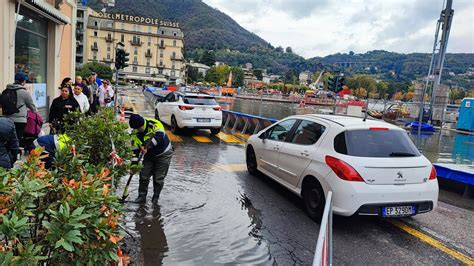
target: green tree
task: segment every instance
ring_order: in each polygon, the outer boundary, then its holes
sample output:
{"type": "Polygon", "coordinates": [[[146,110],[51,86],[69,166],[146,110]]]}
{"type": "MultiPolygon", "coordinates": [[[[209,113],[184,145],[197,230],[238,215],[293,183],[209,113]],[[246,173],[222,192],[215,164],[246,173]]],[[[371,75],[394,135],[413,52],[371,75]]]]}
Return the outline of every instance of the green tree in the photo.
{"type": "Polygon", "coordinates": [[[197,68],[196,67],[188,66],[187,71],[188,73],[187,78],[187,82],[190,83],[194,83],[198,81],[199,79],[199,72],[197,68]]]}
{"type": "Polygon", "coordinates": [[[286,53],[293,53],[292,48],[290,47],[288,47],[285,49],[286,53]]]}
{"type": "Polygon", "coordinates": [[[235,67],[231,67],[231,69],[233,77],[233,83],[235,86],[242,87],[244,84],[244,72],[242,68],[237,66],[233,66],[235,67]]]}
{"type": "Polygon", "coordinates": [[[262,70],[260,69],[255,69],[254,68],[253,73],[257,79],[258,80],[262,80],[263,76],[262,70]]]}
{"type": "Polygon", "coordinates": [[[295,70],[292,69],[285,72],[284,78],[284,82],[287,83],[294,84],[296,83],[298,78],[297,79],[297,75],[295,71],[295,70]]]}
{"type": "Polygon", "coordinates": [[[284,50],[283,47],[279,46],[276,48],[275,47],[275,51],[281,53],[283,53],[284,50]]]}
{"type": "Polygon", "coordinates": [[[377,91],[381,99],[387,99],[388,97],[387,93],[388,87],[389,86],[387,82],[383,81],[381,81],[377,83],[377,91]]]}
{"type": "Polygon", "coordinates": [[[94,72],[97,73],[98,77],[102,79],[106,79],[111,80],[113,75],[112,76],[112,71],[111,67],[106,64],[101,63],[97,62],[89,62],[91,63],[87,63],[82,66],[77,68],[76,71],[76,75],[83,77],[89,77],[93,71],[94,72]]]}
{"type": "Polygon", "coordinates": [[[216,62],[215,55],[214,51],[210,50],[212,51],[205,51],[201,57],[199,61],[199,62],[208,66],[212,67],[215,63],[216,62]]]}

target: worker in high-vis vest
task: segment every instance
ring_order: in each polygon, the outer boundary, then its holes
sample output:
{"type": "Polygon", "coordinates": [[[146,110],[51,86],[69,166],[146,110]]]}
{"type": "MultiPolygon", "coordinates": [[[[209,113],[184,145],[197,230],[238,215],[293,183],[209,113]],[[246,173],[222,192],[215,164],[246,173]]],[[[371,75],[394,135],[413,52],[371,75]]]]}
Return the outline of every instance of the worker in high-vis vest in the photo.
{"type": "Polygon", "coordinates": [[[24,149],[29,153],[32,150],[39,147],[43,147],[44,149],[43,154],[49,155],[41,160],[45,163],[45,168],[47,169],[51,168],[55,158],[56,151],[63,151],[70,139],[66,134],[60,134],[54,135],[46,135],[39,137],[24,149]]]}
{"type": "Polygon", "coordinates": [[[159,197],[164,185],[164,180],[167,174],[172,156],[173,149],[170,141],[161,122],[155,119],[146,119],[141,116],[136,114],[131,114],[129,124],[132,129],[132,138],[133,146],[136,147],[135,152],[136,154],[143,153],[143,167],[140,171],[138,196],[134,202],[140,204],[145,203],[147,194],[150,177],[153,176],[153,194],[152,201],[155,205],[158,201],[159,197]]]}

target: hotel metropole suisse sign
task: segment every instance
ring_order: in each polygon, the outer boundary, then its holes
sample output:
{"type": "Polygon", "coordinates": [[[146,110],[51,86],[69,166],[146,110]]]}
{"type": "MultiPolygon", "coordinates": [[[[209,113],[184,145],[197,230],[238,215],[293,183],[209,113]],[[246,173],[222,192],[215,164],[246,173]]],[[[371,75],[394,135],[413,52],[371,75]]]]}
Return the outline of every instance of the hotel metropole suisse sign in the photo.
{"type": "Polygon", "coordinates": [[[179,23],[175,22],[165,21],[154,18],[145,17],[129,15],[117,13],[113,13],[98,12],[97,15],[98,17],[106,19],[119,20],[117,21],[131,22],[145,24],[160,26],[170,27],[174,27],[179,28],[179,23]]]}

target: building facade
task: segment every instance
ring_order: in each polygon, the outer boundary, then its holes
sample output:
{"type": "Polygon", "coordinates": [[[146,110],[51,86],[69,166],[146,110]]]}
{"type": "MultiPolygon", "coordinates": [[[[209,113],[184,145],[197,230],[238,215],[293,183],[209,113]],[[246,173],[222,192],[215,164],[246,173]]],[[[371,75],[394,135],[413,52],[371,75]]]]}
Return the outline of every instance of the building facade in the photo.
{"type": "Polygon", "coordinates": [[[75,35],[76,0],[65,0],[61,1],[49,0],[1,0],[0,5],[1,14],[0,23],[3,40],[0,44],[0,60],[4,66],[0,72],[0,91],[4,90],[7,84],[14,82],[15,73],[22,72],[29,77],[26,87],[33,97],[35,103],[43,117],[47,117],[49,106],[53,99],[59,95],[58,88],[63,77],[75,76],[75,51],[74,47],[75,35]]]}
{"type": "Polygon", "coordinates": [[[81,51],[78,46],[78,52],[83,52],[82,62],[80,56],[75,59],[79,64],[96,61],[107,64],[114,68],[116,45],[120,42],[125,45],[125,51],[129,52],[129,66],[122,70],[123,78],[140,83],[157,83],[161,85],[168,85],[183,84],[185,71],[183,52],[184,48],[183,33],[178,23],[163,21],[157,19],[114,13],[97,12],[87,7],[84,17],[85,32],[82,41],[83,47],[81,51]]]}
{"type": "Polygon", "coordinates": [[[299,73],[299,81],[300,85],[309,85],[311,82],[313,75],[310,71],[306,71],[299,73]]]}

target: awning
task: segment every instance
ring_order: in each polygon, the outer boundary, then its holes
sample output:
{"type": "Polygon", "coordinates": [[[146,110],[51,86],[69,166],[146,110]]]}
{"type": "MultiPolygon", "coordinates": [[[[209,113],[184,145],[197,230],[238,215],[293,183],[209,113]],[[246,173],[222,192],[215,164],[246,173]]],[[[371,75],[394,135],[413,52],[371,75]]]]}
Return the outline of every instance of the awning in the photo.
{"type": "Polygon", "coordinates": [[[45,1],[46,0],[21,0],[19,1],[21,5],[33,10],[58,24],[69,24],[71,23],[70,19],[53,6],[45,1]]]}

